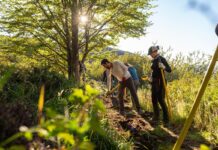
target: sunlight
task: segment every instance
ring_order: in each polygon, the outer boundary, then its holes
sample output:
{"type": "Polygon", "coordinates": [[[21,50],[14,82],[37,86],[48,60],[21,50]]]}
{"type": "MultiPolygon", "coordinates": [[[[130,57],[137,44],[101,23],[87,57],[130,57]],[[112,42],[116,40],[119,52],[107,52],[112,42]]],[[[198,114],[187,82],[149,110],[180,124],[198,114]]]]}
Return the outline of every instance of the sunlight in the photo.
{"type": "Polygon", "coordinates": [[[82,24],[86,24],[88,20],[88,17],[85,15],[81,15],[80,17],[80,21],[82,24]]]}

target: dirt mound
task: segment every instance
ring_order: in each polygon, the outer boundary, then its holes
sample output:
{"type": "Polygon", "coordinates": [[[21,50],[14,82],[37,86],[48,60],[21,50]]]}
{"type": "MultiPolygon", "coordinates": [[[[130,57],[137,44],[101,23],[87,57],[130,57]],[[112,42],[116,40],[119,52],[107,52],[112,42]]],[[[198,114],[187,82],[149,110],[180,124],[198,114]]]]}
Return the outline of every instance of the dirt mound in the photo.
{"type": "MultiPolygon", "coordinates": [[[[119,114],[119,105],[117,98],[113,97],[111,98],[104,98],[104,103],[106,107],[107,111],[106,115],[108,119],[110,126],[114,129],[121,135],[127,137],[127,139],[132,140],[133,140],[134,144],[134,149],[137,150],[150,150],[171,149],[178,137],[178,135],[181,130],[182,126],[179,126],[175,124],[172,124],[165,126],[161,124],[155,124],[157,123],[151,121],[152,116],[152,112],[144,112],[144,114],[140,115],[137,114],[126,101],[125,106],[126,104],[125,110],[126,114],[124,115],[119,114]],[[129,135],[125,134],[129,131],[129,135]]],[[[200,141],[202,142],[186,139],[188,140],[185,140],[181,148],[182,149],[187,150],[198,149],[199,145],[203,143],[208,144],[208,142],[206,141],[200,141]]]]}

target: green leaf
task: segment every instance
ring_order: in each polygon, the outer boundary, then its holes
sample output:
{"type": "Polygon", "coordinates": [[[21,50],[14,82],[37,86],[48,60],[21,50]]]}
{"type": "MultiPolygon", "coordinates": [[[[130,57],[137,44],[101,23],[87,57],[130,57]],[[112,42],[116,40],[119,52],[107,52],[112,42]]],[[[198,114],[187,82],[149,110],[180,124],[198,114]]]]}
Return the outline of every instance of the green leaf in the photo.
{"type": "Polygon", "coordinates": [[[56,125],[52,124],[50,125],[48,125],[47,128],[49,132],[53,132],[56,128],[56,125]]]}
{"type": "Polygon", "coordinates": [[[65,143],[70,143],[72,145],[76,144],[75,143],[73,135],[72,135],[68,133],[60,133],[56,136],[59,138],[63,140],[64,140],[65,143]]]}
{"type": "Polygon", "coordinates": [[[90,128],[89,118],[87,116],[84,121],[80,124],[78,129],[78,133],[82,134],[88,131],[90,128]]]}
{"type": "Polygon", "coordinates": [[[57,115],[57,113],[53,110],[50,108],[46,108],[46,113],[47,117],[50,117],[51,118],[57,115]]]}
{"type": "Polygon", "coordinates": [[[90,86],[91,85],[86,85],[85,90],[86,88],[87,95],[91,95],[90,96],[92,95],[96,95],[100,93],[95,89],[90,86]]]}
{"type": "Polygon", "coordinates": [[[83,91],[82,89],[74,89],[72,94],[70,95],[69,100],[72,102],[79,101],[77,100],[81,101],[83,96],[84,96],[83,91]]]}
{"type": "Polygon", "coordinates": [[[7,82],[8,80],[11,76],[13,72],[13,68],[10,69],[6,72],[0,77],[0,91],[2,91],[4,86],[7,82]]]}
{"type": "Polygon", "coordinates": [[[81,143],[79,147],[80,150],[94,150],[95,147],[94,144],[93,144],[90,142],[85,141],[81,143]]]}
{"type": "Polygon", "coordinates": [[[105,112],[105,110],[106,110],[104,105],[102,101],[98,100],[96,100],[95,103],[95,107],[100,110],[100,111],[105,112]]]}
{"type": "Polygon", "coordinates": [[[49,134],[47,130],[40,128],[38,128],[37,131],[39,135],[39,136],[44,137],[46,138],[49,134]]]}
{"type": "Polygon", "coordinates": [[[211,149],[207,146],[203,144],[201,145],[200,146],[200,150],[209,150],[211,149]]]}
{"type": "Polygon", "coordinates": [[[13,145],[15,146],[11,146],[8,150],[25,150],[26,148],[24,146],[20,145],[13,145]]]}
{"type": "Polygon", "coordinates": [[[76,103],[74,102],[84,103],[89,100],[89,97],[86,95],[84,95],[84,91],[81,89],[74,89],[72,94],[70,95],[69,99],[70,101],[76,103]]]}
{"type": "Polygon", "coordinates": [[[25,132],[24,135],[26,139],[30,141],[31,139],[32,141],[33,136],[34,135],[30,132],[25,132]]]}

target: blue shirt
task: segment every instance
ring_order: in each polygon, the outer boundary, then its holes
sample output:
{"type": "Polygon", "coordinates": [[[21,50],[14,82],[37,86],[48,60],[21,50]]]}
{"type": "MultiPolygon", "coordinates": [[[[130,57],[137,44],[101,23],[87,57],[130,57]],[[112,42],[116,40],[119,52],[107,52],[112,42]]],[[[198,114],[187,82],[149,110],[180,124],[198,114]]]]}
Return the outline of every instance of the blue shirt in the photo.
{"type": "Polygon", "coordinates": [[[137,72],[135,68],[133,67],[128,67],[128,70],[131,75],[134,81],[135,80],[139,80],[137,72]]]}

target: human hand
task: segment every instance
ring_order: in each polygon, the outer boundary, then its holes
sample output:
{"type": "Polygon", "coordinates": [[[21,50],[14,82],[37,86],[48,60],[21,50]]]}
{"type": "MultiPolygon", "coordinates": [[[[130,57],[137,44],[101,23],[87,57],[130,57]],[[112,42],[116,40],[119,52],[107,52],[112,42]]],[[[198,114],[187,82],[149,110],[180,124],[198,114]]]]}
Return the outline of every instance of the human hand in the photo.
{"type": "Polygon", "coordinates": [[[164,64],[160,62],[159,61],[158,66],[160,69],[165,69],[166,68],[164,64]]]}
{"type": "Polygon", "coordinates": [[[148,80],[151,84],[153,80],[152,81],[152,77],[149,77],[148,80]]]}

